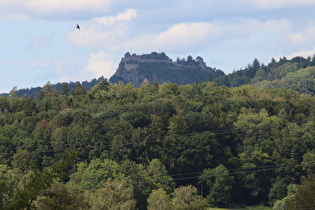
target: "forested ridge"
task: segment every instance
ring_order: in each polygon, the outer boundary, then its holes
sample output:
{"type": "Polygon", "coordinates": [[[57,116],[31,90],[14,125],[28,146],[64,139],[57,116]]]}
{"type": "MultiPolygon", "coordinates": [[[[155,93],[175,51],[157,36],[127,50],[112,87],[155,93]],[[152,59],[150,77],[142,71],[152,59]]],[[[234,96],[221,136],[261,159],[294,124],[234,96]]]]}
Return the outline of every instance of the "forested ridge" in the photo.
{"type": "MultiPolygon", "coordinates": [[[[95,78],[90,81],[76,82],[71,82],[65,83],[67,82],[54,84],[53,83],[52,88],[60,92],[65,84],[69,90],[69,92],[72,92],[77,86],[81,86],[88,90],[93,87],[97,84],[103,79],[105,78],[101,77],[97,79],[95,79],[95,78]]],[[[15,96],[28,98],[30,97],[37,98],[41,91],[43,87],[34,87],[30,88],[18,89],[18,87],[14,86],[10,92],[14,92],[15,96]]],[[[10,93],[2,93],[0,96],[10,97],[10,93]]]]}
{"type": "Polygon", "coordinates": [[[226,207],[240,205],[251,205],[262,204],[277,207],[287,205],[286,209],[290,209],[290,202],[296,205],[300,194],[304,192],[303,183],[314,183],[311,176],[315,170],[315,98],[286,88],[266,89],[248,85],[240,87],[225,87],[213,82],[196,83],[185,85],[177,85],[172,83],[156,84],[143,84],[139,89],[130,84],[110,84],[104,79],[88,90],[79,84],[70,92],[66,84],[57,92],[49,82],[42,88],[38,98],[20,98],[12,90],[9,97],[0,97],[0,209],[137,209],[205,209],[210,206],[226,207]],[[299,185],[302,177],[309,177],[299,185]]]}
{"type": "Polygon", "coordinates": [[[273,57],[270,62],[266,65],[262,63],[256,58],[246,68],[237,70],[232,73],[218,77],[210,78],[209,81],[213,81],[225,86],[230,87],[237,87],[249,84],[253,85],[257,87],[270,88],[287,88],[292,89],[301,93],[313,95],[315,94],[315,79],[314,75],[315,67],[315,56],[310,56],[306,58],[298,56],[288,60],[285,56],[276,61],[273,57]]]}

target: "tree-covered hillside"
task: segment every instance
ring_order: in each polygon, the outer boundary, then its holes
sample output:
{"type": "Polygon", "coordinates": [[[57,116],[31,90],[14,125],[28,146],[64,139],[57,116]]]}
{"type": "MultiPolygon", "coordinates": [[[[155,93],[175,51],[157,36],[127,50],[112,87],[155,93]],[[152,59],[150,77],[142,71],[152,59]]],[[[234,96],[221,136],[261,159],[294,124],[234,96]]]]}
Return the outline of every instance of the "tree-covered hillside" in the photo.
{"type": "Polygon", "coordinates": [[[261,63],[256,59],[244,69],[239,70],[227,75],[223,75],[218,78],[210,79],[210,81],[214,81],[221,85],[224,85],[230,87],[238,87],[243,85],[250,84],[258,87],[269,88],[289,88],[302,93],[314,95],[315,93],[314,89],[315,85],[315,74],[314,70],[315,62],[315,55],[311,58],[295,57],[289,60],[284,57],[277,61],[273,58],[267,66],[261,63]]]}
{"type": "Polygon", "coordinates": [[[137,209],[205,209],[209,206],[253,205],[262,203],[272,206],[278,199],[277,206],[290,192],[290,184],[298,184],[301,177],[314,174],[315,150],[315,98],[286,88],[272,89],[258,88],[250,85],[232,88],[221,86],[211,82],[197,83],[180,86],[172,83],[156,84],[145,84],[138,88],[130,84],[110,84],[104,80],[89,90],[78,85],[69,95],[68,88],[65,84],[61,91],[55,91],[49,83],[44,86],[38,98],[20,98],[13,94],[8,98],[0,96],[0,209],[137,209]]]}

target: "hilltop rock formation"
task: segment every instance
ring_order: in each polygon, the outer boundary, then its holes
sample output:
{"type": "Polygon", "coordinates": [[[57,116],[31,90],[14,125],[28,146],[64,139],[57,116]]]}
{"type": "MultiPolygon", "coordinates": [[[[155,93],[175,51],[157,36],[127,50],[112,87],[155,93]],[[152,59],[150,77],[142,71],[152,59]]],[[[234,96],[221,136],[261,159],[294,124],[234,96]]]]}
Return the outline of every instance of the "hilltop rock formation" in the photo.
{"type": "Polygon", "coordinates": [[[116,83],[120,81],[124,83],[133,83],[137,87],[144,83],[150,83],[157,82],[160,84],[167,82],[171,82],[180,85],[204,81],[224,75],[222,71],[214,68],[208,67],[206,65],[202,58],[198,56],[195,61],[192,56],[188,56],[187,60],[178,58],[174,63],[164,52],[161,53],[153,52],[149,54],[138,55],[127,52],[123,58],[122,58],[118,68],[114,75],[108,80],[112,83],[116,83]]]}

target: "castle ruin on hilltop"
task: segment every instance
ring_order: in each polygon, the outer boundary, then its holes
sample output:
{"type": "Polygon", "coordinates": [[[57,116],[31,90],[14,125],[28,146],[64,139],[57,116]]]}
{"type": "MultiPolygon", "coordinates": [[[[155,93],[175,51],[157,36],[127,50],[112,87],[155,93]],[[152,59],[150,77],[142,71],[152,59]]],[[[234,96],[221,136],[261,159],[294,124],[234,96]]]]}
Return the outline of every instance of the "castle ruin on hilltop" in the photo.
{"type": "Polygon", "coordinates": [[[122,63],[124,64],[124,69],[129,70],[137,69],[138,68],[140,63],[150,62],[157,63],[155,62],[166,63],[173,63],[172,59],[171,59],[163,52],[161,53],[153,52],[150,54],[137,55],[135,54],[130,55],[130,54],[128,51],[122,59],[122,63]]]}
{"type": "Polygon", "coordinates": [[[136,69],[139,67],[140,63],[170,63],[175,65],[176,66],[198,66],[203,69],[207,68],[206,64],[200,56],[198,56],[195,61],[191,56],[188,56],[187,61],[183,58],[183,59],[176,58],[178,59],[174,62],[163,52],[159,53],[155,52],[153,52],[150,54],[145,54],[139,55],[133,54],[131,55],[128,51],[121,60],[121,64],[123,64],[124,69],[128,71],[136,69]]]}

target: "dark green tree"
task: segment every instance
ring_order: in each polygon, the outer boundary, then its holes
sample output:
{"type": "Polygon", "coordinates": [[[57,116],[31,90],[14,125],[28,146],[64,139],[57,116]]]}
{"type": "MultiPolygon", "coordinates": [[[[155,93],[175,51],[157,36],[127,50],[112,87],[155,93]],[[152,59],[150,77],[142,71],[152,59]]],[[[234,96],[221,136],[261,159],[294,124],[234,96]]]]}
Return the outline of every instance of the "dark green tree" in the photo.
{"type": "Polygon", "coordinates": [[[201,182],[205,183],[209,190],[207,197],[208,202],[212,205],[215,206],[223,207],[228,205],[231,201],[231,194],[233,178],[229,173],[228,169],[223,165],[219,165],[219,166],[213,169],[205,169],[199,179],[201,182]]]}
{"type": "Polygon", "coordinates": [[[68,83],[64,83],[62,84],[61,95],[66,95],[67,96],[68,95],[70,90],[67,84],[68,83]]]}
{"type": "Polygon", "coordinates": [[[76,86],[74,90],[73,90],[71,94],[76,96],[85,95],[87,92],[86,88],[82,86],[80,82],[76,82],[76,86]]]}

